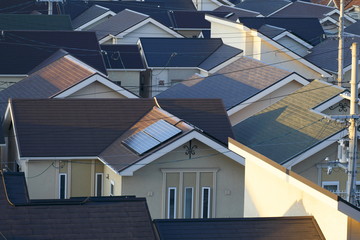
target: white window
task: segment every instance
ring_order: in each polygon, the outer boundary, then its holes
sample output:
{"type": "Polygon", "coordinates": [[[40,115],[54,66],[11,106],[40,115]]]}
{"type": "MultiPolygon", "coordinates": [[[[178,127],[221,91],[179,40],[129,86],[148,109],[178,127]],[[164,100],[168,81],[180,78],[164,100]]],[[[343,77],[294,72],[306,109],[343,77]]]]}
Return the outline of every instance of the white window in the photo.
{"type": "Polygon", "coordinates": [[[176,187],[169,187],[168,190],[168,218],[171,219],[175,219],[176,217],[176,187]]]}
{"type": "Polygon", "coordinates": [[[201,217],[204,218],[209,218],[210,216],[210,187],[202,187],[202,192],[201,209],[201,217]]]}
{"type": "Polygon", "coordinates": [[[95,196],[99,197],[103,195],[103,174],[101,173],[96,173],[95,188],[95,196]]]}
{"type": "Polygon", "coordinates": [[[339,182],[337,181],[323,181],[322,183],[322,187],[330,191],[331,192],[337,193],[339,190],[339,182]]]}
{"type": "Polygon", "coordinates": [[[193,216],[193,188],[191,187],[187,187],[185,188],[184,201],[184,218],[192,218],[193,216]]]}
{"type": "Polygon", "coordinates": [[[59,199],[64,199],[68,197],[66,195],[67,191],[67,174],[65,173],[60,173],[59,176],[59,199]]]}
{"type": "Polygon", "coordinates": [[[114,181],[111,180],[110,183],[110,196],[114,196],[114,193],[115,185],[114,181]]]}

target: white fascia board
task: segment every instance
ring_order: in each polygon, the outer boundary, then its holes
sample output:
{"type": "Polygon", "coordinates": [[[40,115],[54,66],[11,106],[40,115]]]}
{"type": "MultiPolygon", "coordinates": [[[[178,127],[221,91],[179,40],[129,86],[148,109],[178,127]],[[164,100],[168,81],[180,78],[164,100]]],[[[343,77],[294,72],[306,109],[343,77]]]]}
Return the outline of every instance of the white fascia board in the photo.
{"type": "Polygon", "coordinates": [[[99,16],[86,23],[75,29],[75,31],[80,31],[94,23],[100,20],[109,16],[113,16],[117,15],[113,12],[109,10],[110,11],[106,12],[99,16]]]}
{"type": "Polygon", "coordinates": [[[60,160],[95,160],[99,158],[96,156],[86,156],[62,157],[52,157],[48,156],[50,157],[20,157],[20,160],[25,161],[42,161],[55,160],[53,161],[60,160]]]}
{"type": "Polygon", "coordinates": [[[324,140],[315,146],[308,150],[296,156],[292,159],[283,164],[282,165],[287,168],[290,169],[297,164],[313,155],[332,144],[342,138],[347,135],[347,130],[345,129],[335,134],[324,140]]]}
{"type": "Polygon", "coordinates": [[[327,16],[325,17],[319,20],[321,21],[318,21],[322,24],[328,21],[336,25],[338,25],[338,21],[337,21],[331,17],[329,16],[327,16]]]}
{"type": "Polygon", "coordinates": [[[265,17],[270,17],[275,14],[279,12],[280,11],[281,11],[294,3],[291,2],[290,3],[282,7],[268,15],[265,17]]]}
{"type": "Polygon", "coordinates": [[[209,21],[210,22],[212,22],[228,26],[242,30],[246,31],[250,31],[250,29],[245,26],[246,25],[240,24],[238,23],[240,22],[234,22],[230,20],[217,17],[216,17],[212,15],[205,14],[205,19],[209,21]]]}
{"type": "Polygon", "coordinates": [[[212,2],[216,5],[220,6],[224,5],[223,4],[216,0],[209,0],[212,2]]]}
{"type": "Polygon", "coordinates": [[[245,159],[222,145],[194,130],[166,146],[162,148],[148,156],[138,162],[119,172],[120,176],[133,176],[134,172],[156,160],[191,140],[195,139],[209,146],[220,153],[232,159],[241,165],[245,166],[245,159]]]}
{"type": "Polygon", "coordinates": [[[290,38],[299,43],[305,47],[309,49],[313,48],[313,46],[303,40],[302,39],[287,31],[286,31],[282,33],[273,38],[273,40],[277,41],[278,40],[286,36],[290,38]]]}
{"type": "Polygon", "coordinates": [[[108,72],[142,72],[147,70],[145,69],[117,69],[111,68],[113,69],[107,69],[108,72]]]}
{"type": "Polygon", "coordinates": [[[227,113],[229,117],[236,113],[242,109],[268,95],[292,81],[296,81],[304,86],[310,83],[308,81],[297,73],[293,73],[283,79],[279,80],[279,81],[250,98],[245,101],[240,103],[236,106],[228,110],[227,113]]]}
{"type": "Polygon", "coordinates": [[[88,78],[75,85],[74,86],[67,89],[59,94],[55,95],[54,98],[65,98],[91,84],[95,82],[98,82],[108,87],[119,94],[124,96],[128,98],[138,98],[138,96],[112,82],[108,79],[96,73],[95,74],[88,78]]]}
{"type": "Polygon", "coordinates": [[[148,64],[146,56],[144,52],[142,44],[140,38],[137,42],[138,47],[139,45],[140,51],[139,50],[141,57],[145,64],[146,69],[150,69],[150,68],[148,64]]]}
{"type": "MultiPolygon", "coordinates": [[[[221,0],[228,5],[228,6],[233,7],[236,5],[227,0],[221,0]]],[[[223,5],[223,4],[222,3],[222,5],[223,5]]]]}
{"type": "Polygon", "coordinates": [[[117,38],[124,38],[124,36],[147,24],[147,23],[151,23],[168,33],[172,35],[177,38],[183,38],[185,37],[167,27],[164,25],[149,17],[150,18],[145,19],[145,20],[138,23],[122,32],[116,35],[117,38]]]}
{"type": "Polygon", "coordinates": [[[113,35],[109,34],[107,35],[101,39],[98,40],[100,45],[101,44],[102,44],[108,41],[109,40],[113,39],[113,35]]]}
{"type": "Polygon", "coordinates": [[[231,58],[220,64],[209,70],[202,69],[202,70],[210,73],[211,74],[215,73],[216,72],[230,64],[236,61],[242,57],[243,57],[243,52],[241,52],[241,53],[231,58]]]}
{"type": "Polygon", "coordinates": [[[336,96],[325,102],[318,106],[312,109],[316,112],[319,113],[320,113],[333,105],[337,103],[338,103],[344,99],[343,97],[339,96],[340,95],[336,96]]]}
{"type": "Polygon", "coordinates": [[[26,74],[0,74],[0,77],[20,77],[24,78],[30,76],[26,74]]]}
{"type": "Polygon", "coordinates": [[[21,158],[19,146],[18,137],[19,136],[16,130],[16,126],[14,118],[13,110],[12,108],[11,99],[9,99],[9,103],[8,108],[10,114],[9,115],[11,120],[9,120],[13,123],[13,127],[15,142],[15,146],[17,154],[17,155],[19,158],[19,159],[21,158]]]}
{"type": "Polygon", "coordinates": [[[97,73],[105,77],[106,77],[106,75],[92,67],[87,64],[76,58],[71,55],[66,55],[65,58],[76,63],[76,64],[80,65],[84,68],[85,68],[91,72],[93,73],[97,73]]]}

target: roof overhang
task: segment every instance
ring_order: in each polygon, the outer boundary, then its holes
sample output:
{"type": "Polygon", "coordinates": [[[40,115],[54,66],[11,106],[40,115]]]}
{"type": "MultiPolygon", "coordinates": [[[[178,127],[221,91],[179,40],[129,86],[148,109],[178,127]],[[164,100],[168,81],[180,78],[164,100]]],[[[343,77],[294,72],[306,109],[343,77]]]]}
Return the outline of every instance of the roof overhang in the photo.
{"type": "Polygon", "coordinates": [[[300,38],[289,32],[288,31],[284,31],[284,32],[274,37],[273,40],[277,41],[286,36],[297,42],[302,45],[308,49],[314,48],[313,47],[313,46],[300,38]]]}
{"type": "MultiPolygon", "coordinates": [[[[82,25],[75,29],[75,31],[80,31],[89,26],[90,26],[100,20],[109,16],[114,16],[117,14],[113,12],[109,10],[109,11],[106,12],[97,17],[86,23],[82,25]]],[[[104,8],[104,7],[97,5],[98,6],[102,8],[104,8]]]]}

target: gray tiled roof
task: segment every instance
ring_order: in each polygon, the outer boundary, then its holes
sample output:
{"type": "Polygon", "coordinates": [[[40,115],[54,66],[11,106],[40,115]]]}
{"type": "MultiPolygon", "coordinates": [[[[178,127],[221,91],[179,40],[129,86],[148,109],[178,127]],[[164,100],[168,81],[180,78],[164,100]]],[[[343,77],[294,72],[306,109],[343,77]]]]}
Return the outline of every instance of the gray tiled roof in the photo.
{"type": "Polygon", "coordinates": [[[95,31],[98,39],[100,40],[107,36],[107,35],[111,34],[115,36],[124,31],[148,18],[149,18],[149,16],[125,9],[114,16],[110,18],[104,22],[99,24],[88,30],[89,31],[95,31]]]}
{"type": "Polygon", "coordinates": [[[237,7],[261,13],[263,16],[267,16],[270,14],[283,7],[292,2],[288,0],[245,0],[235,5],[237,7]]]}
{"type": "Polygon", "coordinates": [[[207,239],[216,239],[231,240],[240,239],[257,240],[266,239],[287,240],[291,239],[296,240],[310,239],[315,240],[326,240],[313,216],[306,217],[297,216],[295,217],[250,218],[229,218],[199,219],[164,219],[154,220],[155,225],[159,234],[161,240],[190,239],[194,240],[207,239]]]}
{"type": "Polygon", "coordinates": [[[345,128],[333,122],[323,121],[323,116],[310,110],[318,105],[336,96],[344,90],[321,81],[315,80],[314,81],[251,117],[239,123],[233,127],[235,138],[239,142],[249,147],[278,163],[282,164],[309,149],[345,128]]]}
{"type": "MultiPolygon", "coordinates": [[[[304,57],[308,61],[321,68],[332,72],[337,73],[338,69],[338,60],[337,62],[338,54],[338,40],[334,38],[329,38],[312,48],[310,53],[304,57]]],[[[351,65],[351,52],[350,48],[353,42],[360,43],[360,37],[354,36],[350,38],[344,38],[344,68],[351,65]]]]}
{"type": "Polygon", "coordinates": [[[271,38],[273,38],[277,36],[285,31],[286,31],[286,29],[277,27],[271,25],[265,24],[266,25],[262,25],[258,30],[263,34],[271,38]]]}
{"type": "Polygon", "coordinates": [[[360,21],[358,21],[354,23],[347,27],[346,27],[344,31],[347,33],[358,35],[360,36],[360,21]]]}
{"type": "Polygon", "coordinates": [[[335,8],[318,4],[316,4],[300,1],[296,1],[275,13],[270,16],[273,17],[304,17],[309,18],[309,17],[322,19],[320,18],[322,18],[328,13],[334,10],[335,8]]]}
{"type": "Polygon", "coordinates": [[[219,11],[220,12],[227,12],[232,13],[234,14],[228,17],[226,18],[228,19],[237,21],[236,20],[240,17],[256,17],[260,15],[262,15],[261,14],[257,12],[251,11],[245,9],[241,9],[236,7],[232,7],[224,5],[222,5],[214,10],[215,12],[219,11]]]}
{"type": "Polygon", "coordinates": [[[25,178],[23,173],[4,173],[0,172],[0,236],[4,239],[35,239],[39,240],[52,239],[85,239],[89,240],[96,239],[138,239],[145,240],[156,239],[145,198],[125,197],[113,197],[81,198],[61,200],[36,200],[28,201],[25,178]]]}
{"type": "Polygon", "coordinates": [[[268,65],[256,60],[247,57],[243,57],[223,68],[211,76],[204,78],[197,76],[176,85],[157,95],[157,98],[218,98],[222,99],[227,110],[239,104],[250,97],[260,92],[273,84],[290,75],[290,72],[268,65]]]}
{"type": "Polygon", "coordinates": [[[73,18],[72,22],[74,29],[75,29],[85,24],[107,12],[111,11],[110,10],[106,8],[95,4],[95,5],[92,6],[85,11],[74,19],[73,18]]]}

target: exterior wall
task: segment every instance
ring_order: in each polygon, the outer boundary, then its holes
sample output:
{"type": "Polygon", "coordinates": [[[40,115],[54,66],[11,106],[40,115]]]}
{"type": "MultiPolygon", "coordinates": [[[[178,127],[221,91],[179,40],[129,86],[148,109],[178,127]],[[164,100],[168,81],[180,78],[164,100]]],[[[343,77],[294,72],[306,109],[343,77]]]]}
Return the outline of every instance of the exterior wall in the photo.
{"type": "Polygon", "coordinates": [[[150,96],[154,96],[171,87],[173,79],[174,80],[176,81],[181,80],[185,80],[189,78],[195,74],[196,73],[200,73],[200,71],[194,68],[195,69],[169,69],[153,70],[152,73],[152,95],[150,96]]]}
{"type": "Polygon", "coordinates": [[[67,97],[68,98],[126,98],[120,93],[122,92],[119,93],[102,84],[98,82],[94,82],[89,85],[83,88],[67,97]]]}
{"type": "Polygon", "coordinates": [[[290,93],[291,93],[302,87],[303,85],[295,81],[292,81],[287,84],[281,87],[275,91],[253,102],[249,105],[243,108],[237,112],[229,116],[230,121],[232,125],[233,126],[257,113],[280,100],[284,97],[290,93]]]}
{"type": "Polygon", "coordinates": [[[27,77],[26,75],[22,76],[8,76],[0,75],[0,91],[5,89],[10,86],[20,81],[26,77],[27,77]]]}
{"type": "Polygon", "coordinates": [[[171,34],[151,23],[148,23],[143,26],[127,34],[122,38],[116,38],[117,44],[137,44],[138,39],[142,37],[148,37],[169,38],[174,38],[174,35],[171,34]]]}
{"type": "Polygon", "coordinates": [[[140,93],[140,72],[138,71],[118,71],[106,70],[108,71],[109,79],[115,82],[121,82],[121,86],[125,88],[135,94],[139,95],[140,93]]]}
{"type": "Polygon", "coordinates": [[[210,0],[192,0],[194,5],[198,11],[212,11],[220,6],[218,5],[217,5],[210,0]]]}
{"type": "Polygon", "coordinates": [[[114,182],[114,195],[117,196],[124,195],[128,195],[126,194],[122,194],[122,177],[119,175],[113,170],[108,166],[104,166],[104,180],[103,195],[106,196],[110,196],[110,190],[111,182],[114,182]]]}
{"type": "Polygon", "coordinates": [[[210,185],[209,181],[216,181],[211,187],[211,194],[215,193],[214,198],[210,201],[215,205],[210,206],[216,210],[210,214],[210,217],[243,217],[243,192],[244,180],[243,182],[244,167],[238,163],[228,158],[198,141],[192,139],[192,146],[196,145],[195,152],[191,159],[185,153],[189,143],[176,149],[135,172],[133,176],[123,176],[123,184],[122,195],[135,195],[138,197],[146,197],[149,208],[152,218],[162,218],[166,217],[166,197],[167,191],[166,186],[177,186],[177,200],[178,204],[177,213],[177,218],[183,218],[183,209],[182,200],[184,196],[183,190],[180,186],[187,187],[193,180],[196,172],[201,173],[197,175],[199,179],[198,184],[194,187],[195,195],[194,199],[197,203],[194,203],[195,208],[194,213],[195,218],[200,216],[199,205],[196,209],[200,195],[198,191],[201,186],[210,185]],[[182,177],[179,176],[182,171],[182,177]]]}
{"type": "Polygon", "coordinates": [[[307,48],[301,44],[287,36],[285,36],[280,39],[276,41],[281,44],[289,49],[290,49],[299,55],[303,57],[304,56],[308,54],[308,48],[307,48]]]}
{"type": "Polygon", "coordinates": [[[94,174],[92,171],[93,166],[91,161],[87,160],[87,161],[82,160],[84,161],[74,161],[70,162],[71,166],[71,171],[69,171],[68,176],[71,175],[71,179],[67,178],[70,180],[68,185],[70,186],[71,197],[77,197],[92,196],[93,194],[92,195],[93,180],[91,175],[94,174]]]}
{"type": "Polygon", "coordinates": [[[243,28],[239,25],[236,25],[233,27],[218,23],[214,22],[211,22],[211,38],[222,38],[224,44],[226,44],[236,48],[241,49],[245,52],[242,53],[247,56],[252,53],[247,51],[252,48],[250,47],[245,47],[246,45],[251,43],[251,40],[250,42],[246,41],[246,32],[241,29],[243,28]]]}
{"type": "Polygon", "coordinates": [[[283,168],[269,159],[266,158],[239,144],[233,142],[228,145],[231,150],[245,157],[246,166],[245,171],[245,196],[244,213],[245,217],[266,217],[289,216],[314,216],[326,239],[331,240],[344,240],[348,239],[348,216],[338,210],[338,202],[336,196],[329,193],[323,194],[321,188],[314,188],[309,186],[305,179],[288,172],[283,168]]]}

